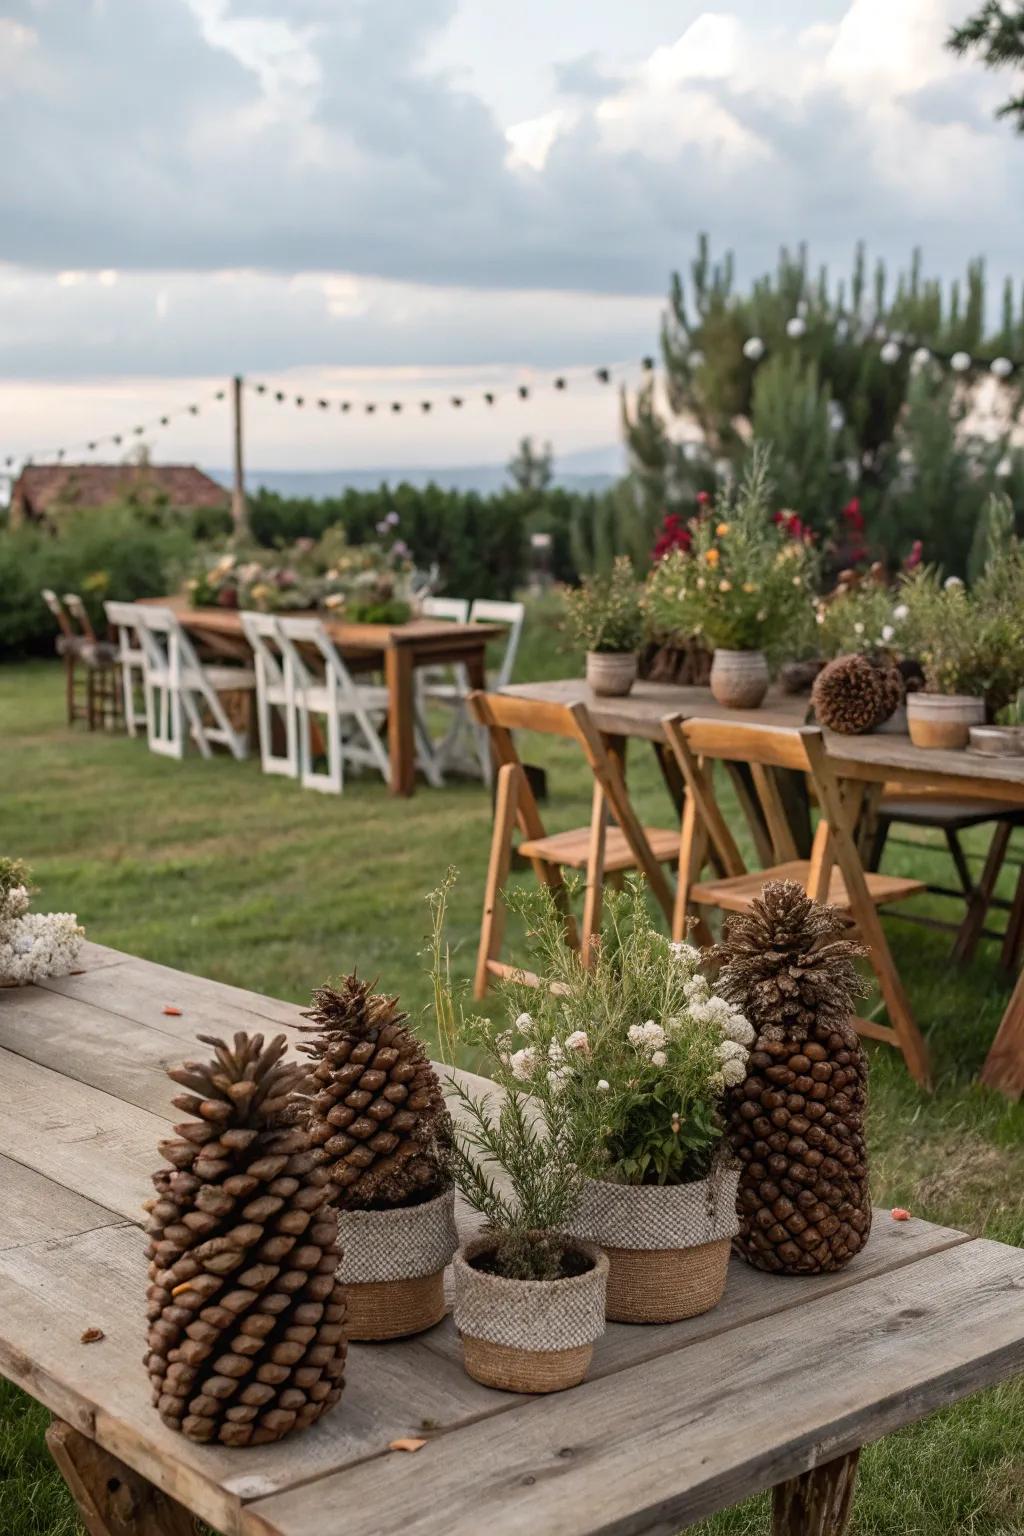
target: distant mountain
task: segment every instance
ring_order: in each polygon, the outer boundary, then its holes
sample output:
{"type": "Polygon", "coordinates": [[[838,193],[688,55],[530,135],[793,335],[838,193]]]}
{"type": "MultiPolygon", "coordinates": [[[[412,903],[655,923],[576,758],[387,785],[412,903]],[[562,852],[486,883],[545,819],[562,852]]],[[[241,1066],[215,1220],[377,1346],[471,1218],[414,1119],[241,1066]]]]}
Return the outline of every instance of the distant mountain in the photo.
{"type": "MultiPolygon", "coordinates": [[[[404,482],[420,488],[432,482],[445,488],[489,494],[508,488],[511,484],[505,465],[480,465],[445,467],[398,467],[304,471],[261,468],[247,470],[247,485],[254,490],[261,487],[285,496],[320,498],[338,494],[346,489],[375,489],[384,482],[393,485],[404,482]]],[[[566,454],[556,461],[554,481],[559,486],[581,492],[598,492],[606,489],[626,471],[625,454],[618,444],[566,454]]],[[[231,482],[231,472],[214,466],[206,472],[228,487],[231,482]]]]}

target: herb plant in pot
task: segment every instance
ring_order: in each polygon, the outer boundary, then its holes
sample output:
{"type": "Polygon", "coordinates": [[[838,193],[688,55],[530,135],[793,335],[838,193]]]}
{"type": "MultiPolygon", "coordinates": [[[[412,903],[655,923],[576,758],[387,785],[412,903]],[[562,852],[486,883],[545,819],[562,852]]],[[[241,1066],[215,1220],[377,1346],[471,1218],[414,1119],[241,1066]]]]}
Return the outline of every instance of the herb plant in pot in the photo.
{"type": "Polygon", "coordinates": [[[903,597],[913,649],[924,670],[925,689],[907,697],[908,729],[914,746],[935,749],[960,749],[968,747],[971,727],[986,722],[985,692],[993,660],[991,653],[996,637],[993,624],[979,602],[957,577],[942,581],[934,568],[916,570],[904,585],[903,597]]]}
{"type": "Polygon", "coordinates": [[[571,1230],[605,1250],[609,1260],[607,1315],[612,1320],[636,1323],[670,1322],[709,1310],[720,1300],[726,1281],[731,1240],[738,1229],[736,1209],[738,1166],[724,1142],[721,1108],[727,1088],[742,1081],[753,1030],[736,1008],[710,992],[696,948],[669,940],[654,927],[639,881],[621,893],[609,892],[600,947],[590,969],[564,943],[562,919],[546,891],[517,899],[533,941],[533,965],[542,985],[532,992],[513,983],[509,993],[516,1015],[512,1038],[501,1041],[513,1073],[567,1130],[584,1182],[571,1230]]]}
{"type": "Polygon", "coordinates": [[[313,1145],[331,1183],[343,1256],[337,1278],[346,1286],[349,1339],[381,1340],[415,1334],[436,1324],[445,1315],[444,1272],[457,1246],[451,1166],[451,1125],[440,1080],[395,998],[383,995],[353,974],[316,991],[306,1027],[315,1037],[301,1048],[313,1059],[312,1096],[300,1102],[313,1145]]]}
{"type": "Polygon", "coordinates": [[[610,696],[624,696],[630,692],[637,675],[637,652],[643,638],[643,616],[641,592],[628,557],[620,556],[615,561],[609,574],[584,577],[579,587],[566,591],[567,625],[574,640],[586,649],[586,680],[594,693],[610,696]]]}
{"type": "Polygon", "coordinates": [[[716,701],[729,708],[759,708],[770,681],[768,653],[782,653],[793,630],[806,628],[811,601],[813,559],[807,530],[793,517],[773,518],[767,451],[757,449],[739,486],[719,502],[717,510],[694,520],[690,551],[675,551],[659,564],[657,588],[669,592],[677,632],[700,637],[714,649],[709,684],[716,701]]]}
{"type": "Polygon", "coordinates": [[[495,1078],[493,1093],[476,1092],[454,1073],[449,1081],[456,1102],[453,1171],[460,1193],[481,1221],[481,1232],[456,1253],[454,1319],[462,1338],[466,1372],[485,1385],[514,1392],[545,1393],[575,1386],[584,1379],[596,1340],[603,1333],[608,1259],[594,1246],[567,1231],[579,1201],[581,1182],[566,1121],[557,1102],[531,1100],[502,1043],[502,1027],[482,1018],[467,1019],[451,981],[443,938],[447,885],[434,895],[434,986],[439,1034],[453,1054],[455,1039],[482,1047],[495,1078]]]}

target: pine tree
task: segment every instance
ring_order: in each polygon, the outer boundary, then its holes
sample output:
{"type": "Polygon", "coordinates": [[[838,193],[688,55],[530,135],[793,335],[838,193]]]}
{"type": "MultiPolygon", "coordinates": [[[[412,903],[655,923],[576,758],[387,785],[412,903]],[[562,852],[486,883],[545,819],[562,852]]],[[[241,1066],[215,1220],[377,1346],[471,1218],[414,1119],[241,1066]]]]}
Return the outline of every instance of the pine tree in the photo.
{"type": "MultiPolygon", "coordinates": [[[[1024,67],[1024,7],[1019,7],[1015,15],[1003,0],[985,0],[984,4],[961,25],[952,30],[946,45],[959,55],[973,53],[989,68],[1024,67]]],[[[1019,133],[1024,133],[1024,88],[1002,103],[996,112],[997,117],[1011,119],[1019,133]]]]}

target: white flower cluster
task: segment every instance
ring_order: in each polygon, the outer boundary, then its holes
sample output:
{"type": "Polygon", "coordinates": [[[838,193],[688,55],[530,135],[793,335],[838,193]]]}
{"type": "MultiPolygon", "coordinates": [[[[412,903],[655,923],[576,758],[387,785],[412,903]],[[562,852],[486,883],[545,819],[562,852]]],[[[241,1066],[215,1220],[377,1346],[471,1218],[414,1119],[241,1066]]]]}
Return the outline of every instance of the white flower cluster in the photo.
{"type": "Polygon", "coordinates": [[[0,891],[0,939],[6,924],[20,918],[27,912],[29,905],[29,890],[23,885],[11,887],[7,892],[0,891]]]}
{"type": "Polygon", "coordinates": [[[0,980],[22,985],[38,981],[48,976],[67,974],[73,967],[84,932],[72,913],[28,913],[23,908],[19,915],[0,924],[0,980]]]}

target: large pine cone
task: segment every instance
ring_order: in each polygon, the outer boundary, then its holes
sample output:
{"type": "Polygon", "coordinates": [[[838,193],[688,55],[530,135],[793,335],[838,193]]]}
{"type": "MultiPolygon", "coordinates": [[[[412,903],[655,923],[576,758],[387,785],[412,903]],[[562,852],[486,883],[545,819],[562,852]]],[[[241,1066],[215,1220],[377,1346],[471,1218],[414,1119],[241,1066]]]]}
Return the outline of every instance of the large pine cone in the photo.
{"type": "Polygon", "coordinates": [[[757,1032],[746,1081],[729,1095],[727,1135],[742,1164],[738,1200],[741,1229],[734,1246],[754,1266],[775,1272],[801,1274],[839,1269],[861,1248],[869,1233],[871,1217],[864,1132],[867,1066],[861,1043],[850,1022],[855,1000],[863,988],[853,962],[866,951],[850,939],[840,913],[816,903],[795,882],[769,882],[747,911],[727,918],[722,942],[712,953],[720,967],[715,990],[742,1010],[757,1032]]]}
{"type": "Polygon", "coordinates": [[[808,1274],[839,1270],[860,1250],[870,1233],[871,1217],[864,1124],[867,1066],[860,1044],[827,1027],[813,1027],[809,1040],[758,1040],[749,1058],[749,1077],[729,1098],[729,1137],[742,1165],[737,1205],[741,1227],[733,1246],[755,1267],[777,1273],[808,1274]]]}
{"type": "Polygon", "coordinates": [[[340,1209],[370,1209],[405,1205],[433,1197],[450,1184],[449,1159],[452,1131],[441,1085],[419,1038],[407,1027],[397,999],[372,992],[372,985],[352,975],[316,991],[305,1029],[315,1031],[317,1037],[301,1048],[314,1059],[313,1096],[308,1102],[308,1125],[313,1145],[318,1148],[340,1209]]]}
{"type": "Polygon", "coordinates": [[[171,1165],[153,1175],[156,1197],[149,1200],[149,1348],[145,1360],[153,1386],[153,1400],[166,1424],[196,1440],[238,1445],[267,1443],[314,1422],[341,1397],[346,1356],[344,1291],[334,1279],[339,1262],[337,1215],[327,1206],[331,1189],[304,1127],[286,1123],[294,1092],[308,1075],[305,1067],[284,1064],[285,1036],[278,1036],[264,1048],[263,1037],[238,1034],[231,1047],[210,1036],[199,1037],[214,1048],[215,1060],[172,1069],[168,1076],[190,1092],[174,1097],[175,1106],[197,1117],[176,1127],[176,1136],[159,1147],[171,1165]]]}
{"type": "Polygon", "coordinates": [[[812,688],[812,702],[816,718],[820,724],[840,734],[861,734],[871,731],[893,712],[885,709],[890,695],[883,684],[882,674],[866,656],[848,654],[831,662],[817,675],[812,688]]]}

